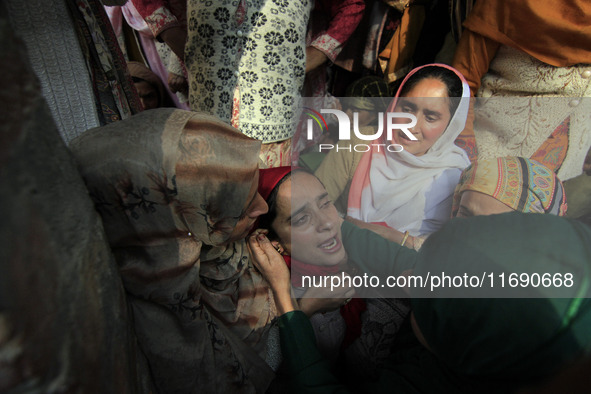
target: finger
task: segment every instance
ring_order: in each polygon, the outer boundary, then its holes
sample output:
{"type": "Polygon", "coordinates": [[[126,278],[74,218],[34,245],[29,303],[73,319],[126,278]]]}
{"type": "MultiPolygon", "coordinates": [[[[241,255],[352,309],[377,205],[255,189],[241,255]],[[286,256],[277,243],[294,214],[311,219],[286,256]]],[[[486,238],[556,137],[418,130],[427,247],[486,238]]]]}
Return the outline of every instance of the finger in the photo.
{"type": "Polygon", "coordinates": [[[264,234],[268,234],[269,231],[267,229],[259,228],[257,229],[255,229],[252,234],[255,235],[262,234],[260,233],[264,234]]]}
{"type": "Polygon", "coordinates": [[[271,241],[271,243],[275,250],[277,250],[278,253],[282,254],[284,251],[283,246],[277,241],[271,241]]]}
{"type": "Polygon", "coordinates": [[[271,255],[276,254],[278,253],[276,249],[273,246],[270,241],[266,236],[265,234],[258,234],[256,238],[257,238],[260,247],[267,255],[271,255]]]}
{"type": "Polygon", "coordinates": [[[260,270],[259,262],[254,252],[253,253],[253,248],[251,247],[251,243],[250,238],[246,244],[247,249],[250,256],[251,257],[250,260],[255,267],[256,268],[259,270],[260,270]]]}
{"type": "Polygon", "coordinates": [[[256,234],[252,234],[252,235],[248,237],[247,242],[249,249],[252,252],[259,247],[257,237],[256,239],[256,234]]]}
{"type": "Polygon", "coordinates": [[[256,236],[252,236],[248,238],[247,246],[254,263],[256,264],[259,269],[262,264],[268,264],[268,257],[266,252],[262,249],[256,236]]]}
{"type": "Polygon", "coordinates": [[[263,234],[257,229],[253,233],[249,235],[248,239],[252,246],[256,247],[261,248],[262,240],[262,239],[267,237],[263,234]]]}

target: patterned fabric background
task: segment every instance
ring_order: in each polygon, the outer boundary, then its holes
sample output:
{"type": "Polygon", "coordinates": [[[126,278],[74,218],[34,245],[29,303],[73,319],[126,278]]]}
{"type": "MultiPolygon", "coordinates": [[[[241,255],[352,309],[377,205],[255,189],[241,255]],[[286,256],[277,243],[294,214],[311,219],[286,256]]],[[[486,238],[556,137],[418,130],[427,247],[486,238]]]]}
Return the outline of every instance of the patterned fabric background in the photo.
{"type": "Polygon", "coordinates": [[[274,142],[287,139],[293,135],[298,114],[298,100],[305,76],[305,38],[311,2],[307,1],[269,0],[217,1],[218,7],[211,7],[211,1],[201,0],[189,0],[188,5],[188,40],[185,52],[190,84],[190,106],[192,110],[203,111],[219,117],[229,123],[232,115],[234,92],[237,85],[239,98],[239,127],[241,132],[264,142],[274,142]]]}

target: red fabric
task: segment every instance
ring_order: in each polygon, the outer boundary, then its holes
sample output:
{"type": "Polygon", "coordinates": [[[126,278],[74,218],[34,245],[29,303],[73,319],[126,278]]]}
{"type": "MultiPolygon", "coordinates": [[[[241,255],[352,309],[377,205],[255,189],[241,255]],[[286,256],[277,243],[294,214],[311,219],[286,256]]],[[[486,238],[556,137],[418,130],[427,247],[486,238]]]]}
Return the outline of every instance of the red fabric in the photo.
{"type": "Polygon", "coordinates": [[[169,10],[178,20],[181,24],[186,25],[186,0],[131,0],[131,2],[141,16],[144,18],[150,17],[154,12],[160,8],[165,8],[169,10]]]}
{"type": "Polygon", "coordinates": [[[173,27],[181,27],[186,29],[186,2],[178,0],[130,0],[140,15],[145,21],[154,37],[159,37],[162,32],[173,27]]]}
{"type": "Polygon", "coordinates": [[[290,166],[285,166],[281,167],[278,167],[260,170],[259,182],[258,191],[265,200],[269,200],[268,199],[273,190],[280,181],[294,169],[290,166]]]}
{"type": "MultiPolygon", "coordinates": [[[[258,192],[267,203],[272,192],[280,181],[294,169],[300,168],[298,167],[282,166],[280,167],[276,167],[265,169],[260,169],[259,175],[259,179],[258,192]]],[[[260,218],[259,217],[251,229],[251,235],[259,226],[260,218]]]]}
{"type": "Polygon", "coordinates": [[[340,313],[345,321],[346,325],[345,337],[341,346],[341,349],[345,349],[357,339],[361,334],[362,327],[361,314],[368,308],[363,298],[354,298],[340,308],[340,313]]]}
{"type": "Polygon", "coordinates": [[[311,30],[311,39],[313,40],[322,34],[326,34],[336,40],[342,45],[346,42],[355,30],[362,18],[365,8],[365,2],[362,0],[316,0],[312,13],[310,26],[311,30]]]}
{"type": "Polygon", "coordinates": [[[139,13],[143,18],[146,18],[153,14],[156,10],[162,7],[169,8],[168,0],[131,0],[133,4],[139,13]]]}

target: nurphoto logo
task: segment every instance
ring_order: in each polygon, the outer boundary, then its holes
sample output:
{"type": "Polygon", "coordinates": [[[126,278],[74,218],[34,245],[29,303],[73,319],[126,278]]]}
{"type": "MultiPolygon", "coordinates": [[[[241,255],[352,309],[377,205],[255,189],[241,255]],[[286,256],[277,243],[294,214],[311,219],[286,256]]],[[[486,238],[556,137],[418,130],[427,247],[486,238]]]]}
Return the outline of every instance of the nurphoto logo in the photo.
{"type": "MultiPolygon", "coordinates": [[[[307,121],[307,139],[312,141],[313,135],[314,121],[324,133],[328,128],[327,123],[322,114],[331,114],[336,117],[338,124],[338,141],[345,141],[351,140],[351,129],[358,139],[365,141],[375,141],[380,139],[385,129],[386,133],[386,141],[391,141],[394,131],[400,130],[411,140],[417,141],[417,138],[408,130],[415,126],[417,122],[415,115],[409,113],[393,112],[387,112],[385,118],[383,113],[379,112],[377,117],[378,121],[378,125],[374,134],[365,134],[360,132],[359,127],[359,116],[358,112],[353,112],[352,128],[350,116],[341,110],[333,109],[321,109],[320,113],[308,107],[304,107],[304,113],[311,117],[307,121]],[[410,122],[402,123],[398,123],[402,119],[406,119],[410,122]],[[386,124],[384,128],[384,119],[386,124]]],[[[374,144],[337,145],[331,144],[319,144],[319,151],[335,149],[359,152],[366,152],[370,150],[372,146],[377,148],[378,153],[382,147],[389,152],[399,152],[403,150],[403,146],[399,144],[372,143],[374,144]]]]}

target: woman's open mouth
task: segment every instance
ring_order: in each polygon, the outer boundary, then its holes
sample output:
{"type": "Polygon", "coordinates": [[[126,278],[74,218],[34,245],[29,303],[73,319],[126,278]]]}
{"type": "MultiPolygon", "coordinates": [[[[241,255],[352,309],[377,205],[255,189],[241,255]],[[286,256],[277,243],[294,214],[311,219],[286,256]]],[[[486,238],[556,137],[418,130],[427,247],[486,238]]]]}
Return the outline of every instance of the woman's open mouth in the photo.
{"type": "Polygon", "coordinates": [[[335,236],[318,245],[318,247],[324,251],[329,253],[333,253],[339,250],[342,244],[341,243],[339,239],[335,236]]]}

